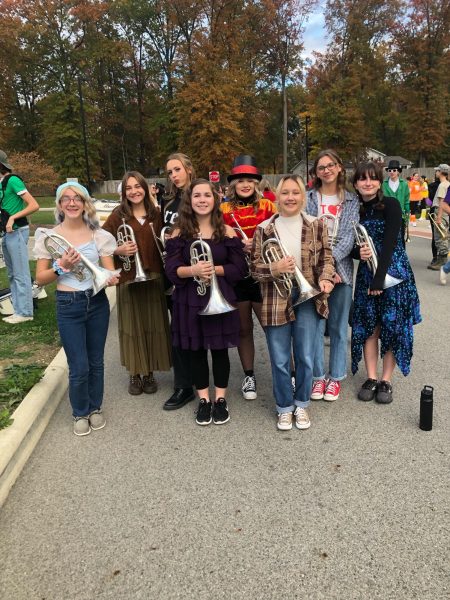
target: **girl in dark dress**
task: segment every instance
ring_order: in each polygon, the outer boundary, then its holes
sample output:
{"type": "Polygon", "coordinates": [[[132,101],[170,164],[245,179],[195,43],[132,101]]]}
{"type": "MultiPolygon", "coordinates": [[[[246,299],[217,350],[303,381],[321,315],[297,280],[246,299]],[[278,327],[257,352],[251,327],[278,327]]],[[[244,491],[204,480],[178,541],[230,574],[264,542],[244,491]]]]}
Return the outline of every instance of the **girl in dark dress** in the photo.
{"type": "Polygon", "coordinates": [[[236,300],[234,285],[245,276],[247,267],[242,243],[237,237],[233,229],[225,224],[219,207],[219,198],[211,184],[202,178],[193,181],[179,210],[177,226],[166,245],[166,274],[174,284],[172,316],[172,342],[174,347],[188,351],[192,378],[200,399],[196,420],[198,425],[219,424],[226,423],[229,419],[228,407],[225,399],[230,369],[228,348],[237,347],[239,340],[239,314],[237,310],[211,315],[199,315],[200,311],[206,307],[210,299],[211,279],[214,272],[222,296],[229,303],[235,304],[236,300]],[[210,246],[213,261],[201,260],[191,265],[191,244],[200,238],[210,246]],[[209,372],[207,356],[208,348],[212,356],[212,367],[215,389],[214,403],[209,400],[209,372]],[[200,296],[198,290],[204,283],[206,292],[200,296]]]}
{"type": "Polygon", "coordinates": [[[363,353],[368,378],[357,395],[360,400],[369,401],[375,398],[377,402],[385,404],[393,402],[391,378],[397,363],[404,376],[408,375],[413,351],[413,326],[421,322],[420,307],[414,276],[402,243],[401,231],[402,217],[401,207],[395,198],[383,197],[381,190],[383,179],[382,171],[375,162],[360,163],[354,173],[353,184],[362,203],[360,224],[365,227],[374,244],[378,260],[377,271],[373,274],[367,261],[373,255],[367,245],[362,245],[354,258],[361,258],[355,284],[352,332],[352,373],[356,372],[363,353]],[[381,381],[377,379],[377,367],[379,350],[383,361],[381,381]],[[387,287],[386,277],[394,277],[399,283],[387,287]]]}

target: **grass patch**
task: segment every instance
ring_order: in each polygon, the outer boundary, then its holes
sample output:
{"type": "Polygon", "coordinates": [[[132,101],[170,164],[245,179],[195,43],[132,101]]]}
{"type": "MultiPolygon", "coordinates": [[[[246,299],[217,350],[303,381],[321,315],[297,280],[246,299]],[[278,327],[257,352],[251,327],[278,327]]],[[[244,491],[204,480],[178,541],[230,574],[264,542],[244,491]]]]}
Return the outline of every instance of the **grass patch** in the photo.
{"type": "MultiPolygon", "coordinates": [[[[34,320],[15,325],[10,325],[0,320],[0,429],[7,426],[10,422],[10,415],[31,388],[40,378],[45,368],[53,359],[59,350],[61,345],[56,320],[55,293],[56,283],[46,286],[47,298],[37,301],[37,307],[34,313],[34,320]],[[1,394],[7,394],[7,398],[1,394]]],[[[8,287],[6,269],[0,269],[0,288],[8,287]]],[[[30,261],[30,272],[35,273],[35,261],[30,261]]]]}

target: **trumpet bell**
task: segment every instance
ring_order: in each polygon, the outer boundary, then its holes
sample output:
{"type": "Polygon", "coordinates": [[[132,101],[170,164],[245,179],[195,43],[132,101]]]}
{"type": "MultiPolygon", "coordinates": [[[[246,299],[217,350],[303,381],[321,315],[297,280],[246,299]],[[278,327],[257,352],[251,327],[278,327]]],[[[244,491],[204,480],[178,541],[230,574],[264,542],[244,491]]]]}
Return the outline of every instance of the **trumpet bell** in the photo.
{"type": "Polygon", "coordinates": [[[220,314],[224,314],[236,310],[236,308],[226,301],[224,297],[220,297],[216,294],[213,294],[213,290],[211,290],[211,296],[209,301],[206,307],[197,313],[202,316],[210,316],[220,314]]]}

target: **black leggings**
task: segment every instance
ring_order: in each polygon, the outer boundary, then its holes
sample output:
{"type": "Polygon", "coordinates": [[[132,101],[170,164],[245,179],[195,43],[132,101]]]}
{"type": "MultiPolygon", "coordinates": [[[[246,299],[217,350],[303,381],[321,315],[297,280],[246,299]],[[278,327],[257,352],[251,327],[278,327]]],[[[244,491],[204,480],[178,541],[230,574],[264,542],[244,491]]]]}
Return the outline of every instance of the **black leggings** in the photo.
{"type": "MultiPolygon", "coordinates": [[[[207,353],[206,349],[190,350],[190,355],[191,377],[196,389],[205,389],[209,387],[209,370],[207,353]]],[[[215,387],[222,388],[227,388],[229,379],[230,369],[230,362],[227,348],[218,350],[211,350],[213,378],[215,387]]]]}

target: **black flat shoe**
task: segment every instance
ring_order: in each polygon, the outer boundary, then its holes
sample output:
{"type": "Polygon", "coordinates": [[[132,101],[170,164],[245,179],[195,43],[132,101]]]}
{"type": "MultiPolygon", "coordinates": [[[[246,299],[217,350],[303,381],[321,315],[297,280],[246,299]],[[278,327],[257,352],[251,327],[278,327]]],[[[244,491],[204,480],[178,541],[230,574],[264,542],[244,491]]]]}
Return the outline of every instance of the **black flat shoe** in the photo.
{"type": "Polygon", "coordinates": [[[165,410],[175,410],[181,408],[191,401],[194,400],[195,396],[192,388],[177,388],[174,392],[170,398],[164,403],[163,408],[165,410]]]}

